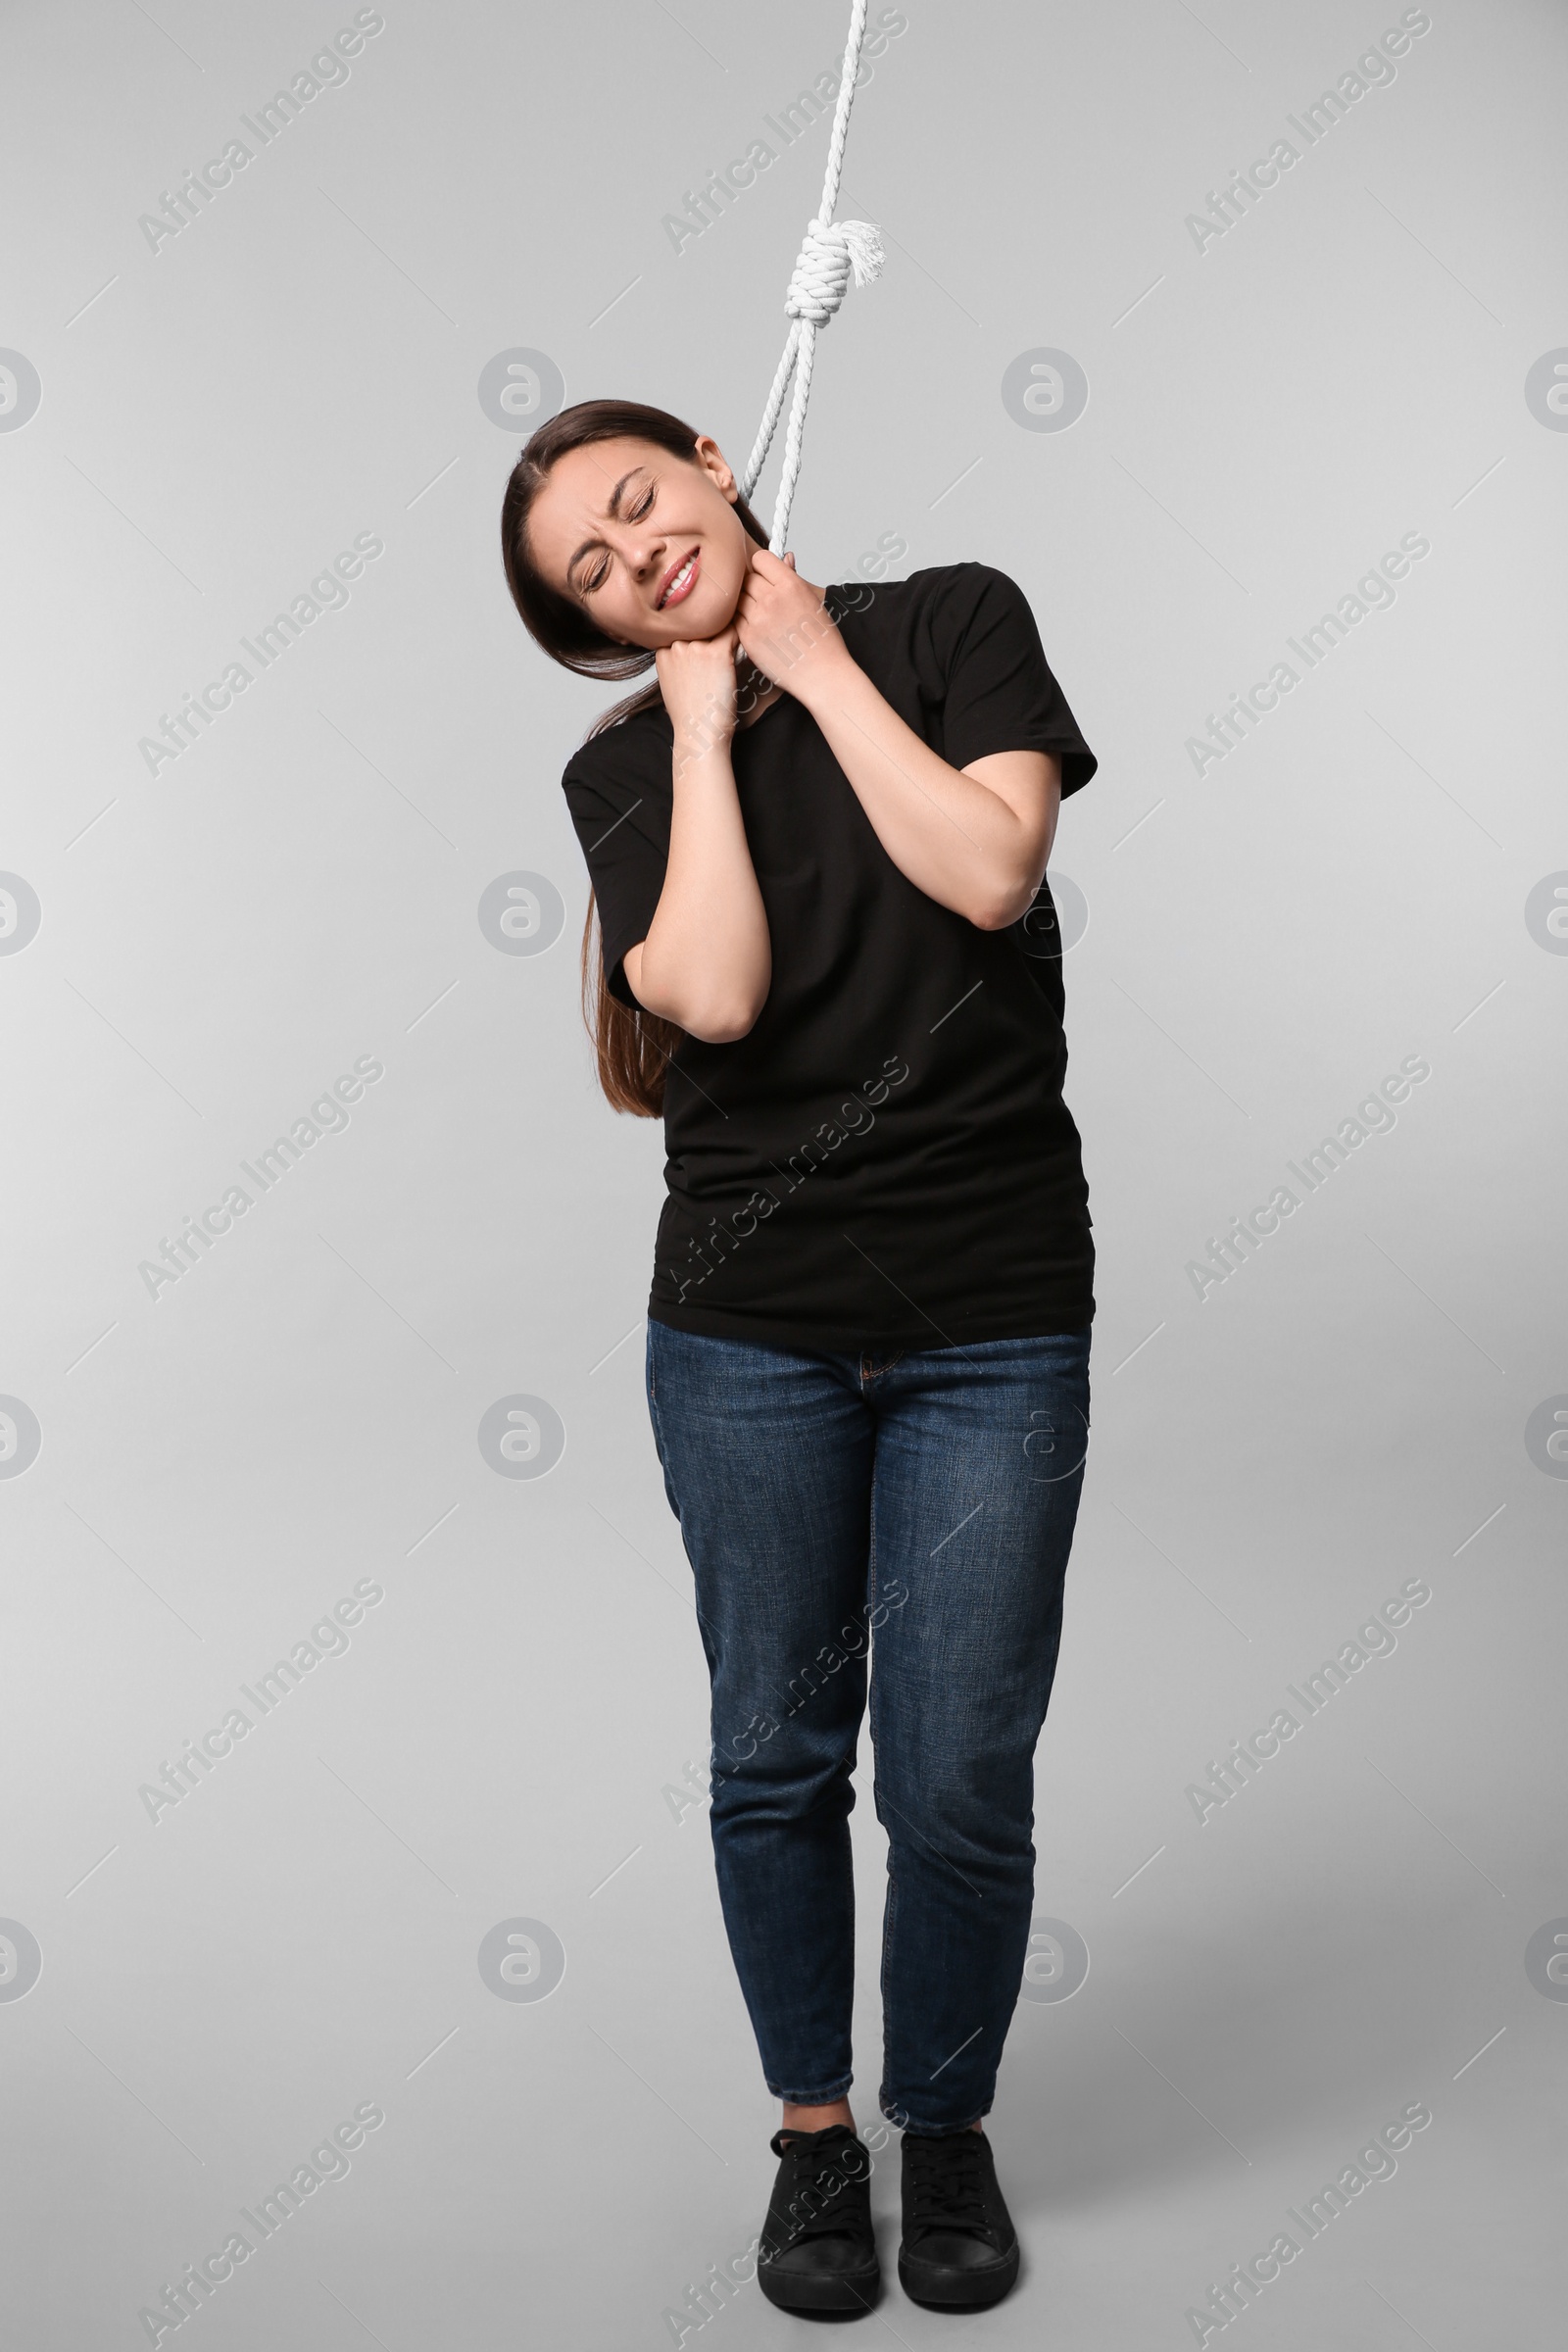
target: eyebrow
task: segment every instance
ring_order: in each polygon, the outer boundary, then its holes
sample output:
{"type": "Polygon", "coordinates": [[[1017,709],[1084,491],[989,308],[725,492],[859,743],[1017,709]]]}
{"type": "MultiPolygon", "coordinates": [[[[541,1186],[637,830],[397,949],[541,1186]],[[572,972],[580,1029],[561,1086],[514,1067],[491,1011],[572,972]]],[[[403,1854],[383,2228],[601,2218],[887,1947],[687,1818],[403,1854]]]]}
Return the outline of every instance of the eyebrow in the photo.
{"type": "MultiPolygon", "coordinates": [[[[646,467],[639,466],[629,469],[613,486],[609,497],[607,511],[610,518],[619,520],[619,503],[626,486],[636,474],[646,471],[646,467]]],[[[594,538],[589,538],[579,545],[568,560],[566,568],[568,583],[581,560],[600,543],[594,538]]]]}

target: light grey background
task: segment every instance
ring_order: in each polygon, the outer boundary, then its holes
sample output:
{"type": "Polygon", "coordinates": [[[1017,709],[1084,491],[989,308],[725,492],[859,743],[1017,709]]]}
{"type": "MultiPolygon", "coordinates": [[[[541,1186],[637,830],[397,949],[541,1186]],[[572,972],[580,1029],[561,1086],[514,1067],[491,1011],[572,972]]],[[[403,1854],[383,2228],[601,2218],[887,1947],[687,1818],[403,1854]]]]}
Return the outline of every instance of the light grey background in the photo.
{"type": "MultiPolygon", "coordinates": [[[[7,1061],[2,1391],[37,1416],[42,1450],[0,1490],[6,1566],[4,1915],[37,1938],[42,1975],[0,1982],[13,2336],[32,2346],[136,2344],[150,2306],[363,2102],[386,2121],[200,2311],[208,2350],[793,2341],[753,2283],[705,2322],[688,2291],[756,2236],[775,2122],[723,1939],[702,1801],[671,1793],[707,1751],[706,1673],[642,1398],[642,1320],[662,1177],[660,1133],[603,1105],[577,1007],[584,876],[558,777],[605,695],[546,664],[505,599],[496,514],[517,441],[479,407],[482,369],[515,347],[549,356],[570,400],[615,392],[672,407],[743,459],[783,339],[782,290],[821,180],[820,122],[679,254],[661,221],[841,51],[842,0],[517,9],[388,0],[382,32],[186,228],[152,251],[139,222],[355,13],[99,1],[8,12],[5,345],[38,371],[38,413],[1,437],[9,672],[1,866],[37,893],[37,936],[0,961],[7,1061]],[[137,746],[362,532],[385,552],[188,750],[151,774],[137,746]],[[362,1055],[385,1073],[206,1256],[154,1299],[137,1270],[362,1055]],[[366,1578],[385,1598],[190,1794],[151,1819],[138,1791],[366,1578]],[[477,1444],[482,1415],[520,1395],[559,1414],[565,1451],[545,1478],[496,1476],[477,1444]],[[509,874],[544,876],[565,912],[546,953],[501,954],[479,926],[481,895],[509,874]],[[496,1997],[478,1960],[518,1920],[559,1937],[565,1974],[545,2000],[496,1997]]],[[[910,2],[855,106],[841,210],[884,224],[890,267],[823,335],[791,541],[808,577],[840,580],[888,533],[910,568],[977,557],[1016,576],[1102,764],[1054,854],[1090,911],[1067,964],[1070,1103],[1083,1132],[1100,1248],[1094,1434],[1057,1690],[1038,1760],[1039,1901],[1092,1955],[1071,2000],[1020,2002],[990,2127],[1027,2255],[1021,2290],[983,2321],[941,2320],[890,2292],[865,2340],[1190,2344],[1187,2312],[1409,2102],[1434,2122],[1237,2323],[1255,2352],[1543,2340],[1568,2007],[1526,1976],[1526,1943],[1568,1910],[1560,1842],[1563,1525],[1568,1486],[1526,1451],[1529,1415],[1568,1392],[1562,1201],[1564,956],[1526,927],[1526,898],[1568,864],[1560,710],[1565,435],[1526,405],[1526,372],[1568,341],[1560,246],[1566,51],[1560,7],[1435,3],[1429,30],[1237,226],[1200,251],[1186,219],[1400,18],[1398,7],[1133,0],[1100,9],[910,2]],[[1199,1824],[1187,1788],[1410,1578],[1433,1598],[1239,1797],[1199,1824]],[[1185,1267],[1408,1055],[1432,1076],[1239,1273],[1199,1299],[1185,1267]],[[1197,774],[1185,743],[1409,532],[1432,551],[1240,747],[1197,774]],[[1022,430],[1002,404],[1004,371],[1041,347],[1076,358],[1091,394],[1068,431],[1022,430]]],[[[857,2116],[874,2126],[882,1842],[865,1786],[855,1823],[863,1896],[857,2116]]],[[[896,2141],[873,2187],[894,2245],[896,2141]]]]}

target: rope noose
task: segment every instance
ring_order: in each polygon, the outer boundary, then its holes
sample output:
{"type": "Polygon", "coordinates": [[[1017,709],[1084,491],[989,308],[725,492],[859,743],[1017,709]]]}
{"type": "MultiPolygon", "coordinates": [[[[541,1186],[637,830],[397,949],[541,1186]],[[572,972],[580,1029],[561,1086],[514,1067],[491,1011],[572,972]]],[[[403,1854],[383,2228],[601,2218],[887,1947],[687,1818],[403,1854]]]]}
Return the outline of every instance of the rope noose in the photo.
{"type": "Polygon", "coordinates": [[[817,331],[836,315],[851,281],[861,286],[882,273],[884,255],[879,229],[867,221],[833,221],[851,111],[866,24],[868,0],[852,0],[851,22],[831,134],[822,196],[817,216],[808,224],[784,304],[792,322],[755,445],[741,479],[741,494],[749,500],[766,459],[793,373],[794,389],[771,530],[770,553],[783,556],[800,463],[817,331]]]}

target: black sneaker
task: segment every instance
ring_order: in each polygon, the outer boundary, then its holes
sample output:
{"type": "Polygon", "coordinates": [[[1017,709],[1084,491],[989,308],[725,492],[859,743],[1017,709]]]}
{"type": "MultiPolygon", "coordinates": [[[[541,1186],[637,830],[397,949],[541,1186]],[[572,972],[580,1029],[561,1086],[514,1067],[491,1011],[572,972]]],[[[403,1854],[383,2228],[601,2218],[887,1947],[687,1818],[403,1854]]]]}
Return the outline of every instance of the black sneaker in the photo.
{"type": "Polygon", "coordinates": [[[839,2123],[812,2133],[776,2132],[769,2143],[780,2164],[760,2243],[757,2279],[767,2300],[788,2310],[851,2314],[871,2309],[880,2286],[880,2270],[869,2200],[870,2152],[850,2128],[839,2123]]]}
{"type": "Polygon", "coordinates": [[[912,2300],[933,2307],[981,2306],[999,2302],[1012,2287],[1019,2270],[1019,2243],[996,2177],[993,2150],[983,2131],[965,2130],[938,2136],[904,2132],[902,2171],[903,2235],[899,2258],[900,2280],[912,2300]]]}

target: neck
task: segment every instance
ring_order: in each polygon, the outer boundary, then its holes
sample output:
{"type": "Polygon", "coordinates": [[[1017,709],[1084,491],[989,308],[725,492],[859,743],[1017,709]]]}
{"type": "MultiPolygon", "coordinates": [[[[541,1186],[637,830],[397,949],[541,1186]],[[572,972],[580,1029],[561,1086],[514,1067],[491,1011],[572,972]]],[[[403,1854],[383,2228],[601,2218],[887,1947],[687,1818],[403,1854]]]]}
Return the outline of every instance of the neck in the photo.
{"type": "Polygon", "coordinates": [[[757,700],[775,691],[772,680],[742,651],[736,665],[738,694],[750,700],[757,700]]]}
{"type": "Polygon", "coordinates": [[[743,709],[737,723],[742,730],[760,717],[784,691],[747,657],[741,653],[736,665],[738,699],[743,709]]]}

